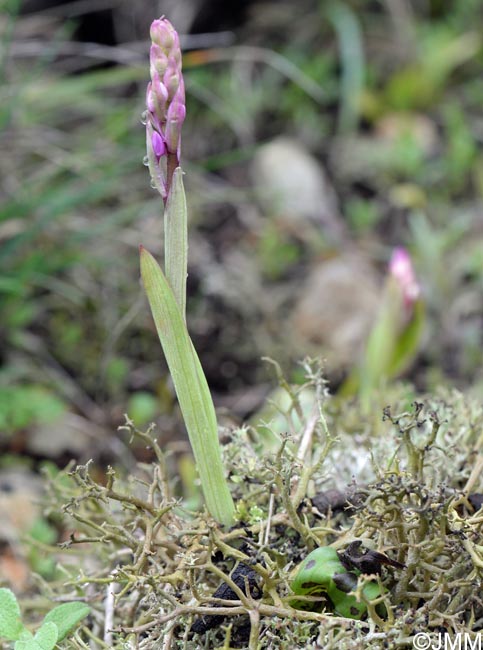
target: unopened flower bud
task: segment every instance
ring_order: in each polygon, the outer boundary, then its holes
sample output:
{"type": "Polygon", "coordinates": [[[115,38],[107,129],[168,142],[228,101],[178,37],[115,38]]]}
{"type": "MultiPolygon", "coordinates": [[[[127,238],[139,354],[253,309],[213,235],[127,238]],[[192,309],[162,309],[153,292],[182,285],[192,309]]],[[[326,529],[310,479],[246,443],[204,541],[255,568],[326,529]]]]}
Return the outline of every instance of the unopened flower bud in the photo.
{"type": "Polygon", "coordinates": [[[170,105],[168,111],[166,127],[166,144],[167,150],[171,153],[175,153],[179,156],[181,128],[186,115],[186,109],[183,103],[176,102],[176,98],[170,105]]]}
{"type": "Polygon", "coordinates": [[[165,150],[165,146],[164,141],[161,137],[158,132],[154,130],[152,123],[148,120],[146,123],[146,134],[147,164],[150,171],[152,187],[157,189],[164,201],[167,197],[166,178],[166,171],[160,163],[160,160],[164,154],[165,150]]]}
{"type": "Polygon", "coordinates": [[[397,247],[393,252],[389,265],[389,270],[390,274],[396,281],[402,293],[405,306],[410,309],[418,299],[421,293],[421,288],[417,280],[409,253],[405,248],[397,247]]]}
{"type": "Polygon", "coordinates": [[[179,165],[181,138],[181,129],[186,113],[184,84],[182,75],[181,54],[178,33],[167,19],[161,18],[152,22],[150,33],[152,41],[150,52],[150,70],[151,80],[147,88],[146,99],[147,157],[153,183],[165,199],[169,188],[171,171],[179,165]],[[169,163],[164,159],[169,157],[169,163]]]}
{"type": "Polygon", "coordinates": [[[159,75],[155,72],[152,78],[151,86],[150,90],[151,94],[151,99],[150,103],[153,108],[153,114],[158,122],[162,122],[163,119],[166,113],[166,108],[168,100],[168,92],[165,84],[161,82],[159,75]]]}
{"type": "Polygon", "coordinates": [[[176,93],[179,87],[180,83],[181,75],[181,71],[180,67],[176,62],[174,58],[170,58],[168,61],[168,65],[164,75],[163,80],[167,90],[169,100],[172,100],[176,93]]]}
{"type": "Polygon", "coordinates": [[[152,137],[151,139],[153,151],[158,161],[166,152],[166,147],[165,143],[162,138],[158,132],[153,130],[152,137]]]}
{"type": "Polygon", "coordinates": [[[170,50],[175,44],[177,34],[170,22],[163,18],[154,20],[150,28],[150,35],[152,42],[166,50],[170,50]]]}
{"type": "Polygon", "coordinates": [[[168,57],[164,51],[161,47],[153,43],[150,49],[150,55],[151,75],[152,77],[154,69],[158,74],[161,78],[163,76],[166,70],[168,63],[168,57]]]}

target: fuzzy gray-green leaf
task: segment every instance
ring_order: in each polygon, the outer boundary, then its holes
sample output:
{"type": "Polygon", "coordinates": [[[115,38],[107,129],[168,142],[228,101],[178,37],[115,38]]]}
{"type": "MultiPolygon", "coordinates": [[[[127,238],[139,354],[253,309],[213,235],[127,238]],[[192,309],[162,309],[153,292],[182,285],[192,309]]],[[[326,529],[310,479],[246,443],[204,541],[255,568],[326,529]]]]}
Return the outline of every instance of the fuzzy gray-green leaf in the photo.
{"type": "Polygon", "coordinates": [[[44,650],[40,644],[36,641],[31,632],[24,629],[21,634],[19,640],[16,641],[14,648],[14,650],[44,650]]]}
{"type": "Polygon", "coordinates": [[[0,588],[0,637],[9,640],[17,640],[24,628],[20,616],[20,609],[15,596],[11,590],[6,588],[0,588]]]}
{"type": "Polygon", "coordinates": [[[58,641],[63,640],[72,629],[86,616],[90,613],[90,607],[84,603],[78,602],[72,602],[68,603],[64,603],[52,609],[44,618],[44,623],[50,622],[55,623],[58,629],[58,641]]]}
{"type": "Polygon", "coordinates": [[[59,637],[59,633],[57,625],[53,622],[45,621],[40,628],[37,631],[35,635],[34,640],[43,650],[52,650],[56,644],[59,637]]]}

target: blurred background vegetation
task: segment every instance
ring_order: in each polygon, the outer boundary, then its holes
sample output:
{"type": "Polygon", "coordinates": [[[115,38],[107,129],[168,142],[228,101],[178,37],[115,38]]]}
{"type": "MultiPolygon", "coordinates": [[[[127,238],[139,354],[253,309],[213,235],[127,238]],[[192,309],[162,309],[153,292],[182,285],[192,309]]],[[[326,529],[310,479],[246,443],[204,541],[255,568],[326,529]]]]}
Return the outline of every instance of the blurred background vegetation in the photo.
{"type": "Polygon", "coordinates": [[[70,0],[3,0],[1,13],[0,190],[0,299],[1,303],[0,442],[4,468],[21,457],[30,465],[50,459],[60,466],[72,457],[112,460],[127,453],[116,430],[127,411],[139,427],[155,420],[162,442],[177,438],[181,431],[172,388],[139,280],[138,249],[140,242],[160,257],[162,247],[161,205],[142,163],[145,145],[141,121],[148,78],[149,24],[164,13],[182,34],[188,113],[183,136],[183,158],[190,215],[189,326],[217,404],[227,421],[241,422],[259,409],[274,382],[262,356],[274,357],[296,381],[298,360],[309,354],[324,356],[332,391],[336,391],[359,361],[377,310],[391,252],[396,245],[408,247],[422,288],[426,309],[422,343],[403,377],[425,392],[444,384],[475,392],[483,387],[481,356],[483,332],[483,0],[234,0],[226,2],[203,0],[70,0]]]}

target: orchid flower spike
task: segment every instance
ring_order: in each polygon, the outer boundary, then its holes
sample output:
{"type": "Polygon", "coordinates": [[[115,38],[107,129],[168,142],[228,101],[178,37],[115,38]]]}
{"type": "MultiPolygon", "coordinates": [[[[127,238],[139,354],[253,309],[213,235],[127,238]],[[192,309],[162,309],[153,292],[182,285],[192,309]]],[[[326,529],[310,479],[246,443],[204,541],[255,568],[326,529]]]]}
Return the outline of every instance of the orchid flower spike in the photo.
{"type": "Polygon", "coordinates": [[[407,310],[412,310],[413,305],[419,298],[421,294],[421,287],[416,277],[410,256],[406,249],[402,247],[398,247],[394,249],[389,265],[389,274],[394,278],[402,293],[404,304],[407,310]]]}
{"type": "Polygon", "coordinates": [[[152,184],[160,193],[165,202],[168,196],[173,172],[179,164],[181,145],[181,129],[186,113],[184,83],[182,73],[181,51],[177,32],[165,17],[153,21],[150,30],[152,44],[150,50],[150,72],[151,80],[147,87],[145,120],[146,126],[147,162],[152,180],[152,184]]]}

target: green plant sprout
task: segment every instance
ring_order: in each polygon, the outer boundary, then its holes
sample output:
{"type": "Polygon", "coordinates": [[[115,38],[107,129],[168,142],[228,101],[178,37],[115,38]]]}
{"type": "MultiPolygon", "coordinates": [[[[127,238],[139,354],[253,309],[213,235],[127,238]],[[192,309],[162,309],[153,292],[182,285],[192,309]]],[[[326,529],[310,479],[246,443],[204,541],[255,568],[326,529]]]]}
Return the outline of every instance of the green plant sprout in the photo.
{"type": "Polygon", "coordinates": [[[421,296],[421,288],[415,274],[410,256],[404,248],[399,247],[394,250],[389,265],[389,271],[385,286],[379,313],[367,339],[362,361],[349,378],[342,389],[341,394],[348,394],[358,391],[363,409],[368,413],[372,395],[390,379],[399,376],[413,362],[421,343],[425,322],[425,306],[421,296]]]}
{"type": "Polygon", "coordinates": [[[9,589],[0,587],[0,636],[8,641],[15,641],[14,650],[51,650],[71,632],[90,612],[90,607],[80,602],[73,602],[65,603],[55,607],[46,614],[42,623],[34,635],[22,624],[20,608],[14,593],[9,589]]]}
{"type": "Polygon", "coordinates": [[[151,78],[147,91],[145,119],[147,148],[146,163],[150,169],[152,187],[158,190],[164,202],[165,248],[165,274],[144,246],[140,247],[141,275],[159,337],[173,381],[176,393],[191,444],[207,508],[211,515],[219,522],[225,525],[232,524],[234,517],[234,504],[224,475],[215,410],[207,382],[198,357],[190,338],[186,324],[187,232],[187,213],[182,171],[179,165],[181,142],[181,127],[186,116],[184,85],[182,73],[181,53],[178,34],[167,19],[161,18],[151,24],[150,70],[151,78]]]}

